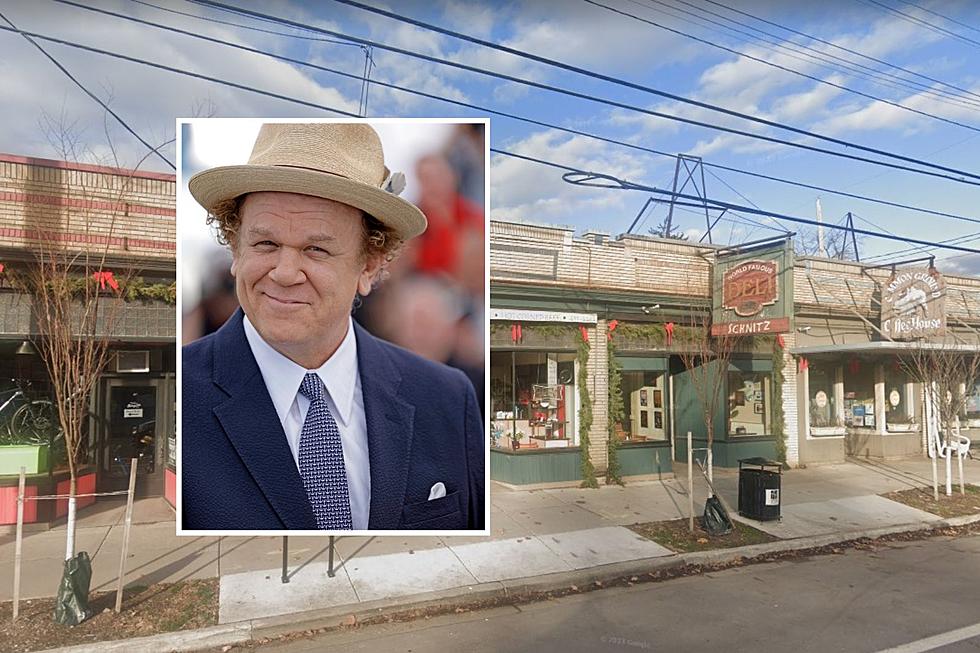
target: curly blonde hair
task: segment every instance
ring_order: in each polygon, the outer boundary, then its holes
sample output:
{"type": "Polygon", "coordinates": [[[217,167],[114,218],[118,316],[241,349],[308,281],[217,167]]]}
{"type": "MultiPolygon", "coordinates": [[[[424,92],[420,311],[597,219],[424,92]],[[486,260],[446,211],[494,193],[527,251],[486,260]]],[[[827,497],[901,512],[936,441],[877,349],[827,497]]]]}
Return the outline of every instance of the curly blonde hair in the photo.
{"type": "MultiPolygon", "coordinates": [[[[362,210],[362,255],[368,258],[377,257],[383,262],[376,282],[382,280],[387,273],[386,266],[397,257],[404,243],[392,229],[362,210]]],[[[218,243],[228,246],[233,250],[237,248],[239,232],[241,225],[241,208],[248,194],[216,203],[208,212],[207,224],[216,227],[218,243]]]]}

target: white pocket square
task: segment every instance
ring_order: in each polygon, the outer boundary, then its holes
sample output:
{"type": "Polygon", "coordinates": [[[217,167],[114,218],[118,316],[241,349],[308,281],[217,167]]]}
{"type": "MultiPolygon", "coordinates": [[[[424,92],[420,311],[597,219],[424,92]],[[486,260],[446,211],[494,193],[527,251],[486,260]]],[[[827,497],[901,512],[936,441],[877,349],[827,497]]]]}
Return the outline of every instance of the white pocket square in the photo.
{"type": "Polygon", "coordinates": [[[446,496],[446,490],[445,485],[441,482],[436,482],[432,487],[428,499],[429,501],[436,499],[446,496]]]}

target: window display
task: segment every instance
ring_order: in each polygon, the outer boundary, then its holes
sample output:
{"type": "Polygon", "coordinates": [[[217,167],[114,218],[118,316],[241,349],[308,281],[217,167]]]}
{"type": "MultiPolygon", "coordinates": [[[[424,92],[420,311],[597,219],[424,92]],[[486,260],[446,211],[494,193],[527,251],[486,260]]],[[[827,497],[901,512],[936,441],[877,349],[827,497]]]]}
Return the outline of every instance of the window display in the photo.
{"type": "Polygon", "coordinates": [[[914,405],[910,400],[911,390],[911,380],[906,372],[898,364],[894,364],[894,369],[888,371],[885,386],[885,419],[887,431],[911,431],[917,428],[914,405]]]}
{"type": "Polygon", "coordinates": [[[514,352],[491,352],[491,446],[517,451],[530,449],[559,448],[577,445],[576,414],[575,355],[570,353],[514,352]]]}
{"type": "Polygon", "coordinates": [[[844,382],[844,417],[846,425],[855,428],[872,428],[876,427],[875,418],[875,390],[874,367],[870,362],[854,359],[848,363],[848,367],[844,382]]]}
{"type": "Polygon", "coordinates": [[[766,435],[770,427],[771,385],[771,372],[729,372],[728,378],[729,400],[729,434],[737,436],[766,435]]]}
{"type": "Polygon", "coordinates": [[[624,371],[622,375],[621,387],[624,405],[624,417],[623,422],[614,426],[617,438],[624,442],[663,441],[667,440],[666,419],[666,376],[664,372],[650,371],[624,371]]]}
{"type": "Polygon", "coordinates": [[[809,423],[811,435],[843,435],[844,425],[838,411],[838,405],[837,392],[835,388],[838,370],[837,363],[833,362],[815,362],[810,364],[808,369],[809,401],[809,423]]]}

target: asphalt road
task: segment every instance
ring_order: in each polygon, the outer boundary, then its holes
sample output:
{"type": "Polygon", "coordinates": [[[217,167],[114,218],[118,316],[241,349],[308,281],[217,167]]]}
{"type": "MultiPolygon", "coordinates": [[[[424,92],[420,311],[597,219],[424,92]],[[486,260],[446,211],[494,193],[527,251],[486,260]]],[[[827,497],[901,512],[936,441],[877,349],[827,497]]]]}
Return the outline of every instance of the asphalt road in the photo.
{"type": "Polygon", "coordinates": [[[876,652],[898,647],[893,653],[933,650],[949,653],[980,652],[980,536],[887,544],[875,550],[852,550],[842,554],[742,567],[705,575],[592,592],[528,605],[438,617],[406,624],[390,624],[325,635],[315,639],[272,644],[257,648],[264,653],[287,651],[291,653],[331,650],[423,653],[444,651],[537,653],[585,651],[640,652],[644,651],[803,652],[876,652]]]}

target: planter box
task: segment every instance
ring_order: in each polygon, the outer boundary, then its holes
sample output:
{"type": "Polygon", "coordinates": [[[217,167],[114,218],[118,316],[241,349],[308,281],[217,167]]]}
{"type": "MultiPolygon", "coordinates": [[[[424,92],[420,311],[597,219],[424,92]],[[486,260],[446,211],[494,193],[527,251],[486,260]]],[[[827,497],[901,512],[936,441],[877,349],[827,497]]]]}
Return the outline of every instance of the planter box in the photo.
{"type": "Polygon", "coordinates": [[[909,423],[896,423],[894,424],[886,424],[886,431],[891,432],[912,432],[919,431],[921,427],[917,424],[909,423]]]}
{"type": "Polygon", "coordinates": [[[43,473],[48,471],[49,458],[48,445],[0,445],[0,475],[18,475],[21,467],[26,467],[26,474],[36,474],[43,473]]]}
{"type": "Polygon", "coordinates": [[[536,437],[532,437],[532,441],[536,443],[539,448],[566,448],[570,446],[570,441],[567,439],[548,439],[536,437]]]}
{"type": "Polygon", "coordinates": [[[810,435],[815,437],[824,436],[844,436],[846,433],[846,427],[840,426],[816,427],[810,426],[810,435]]]}

